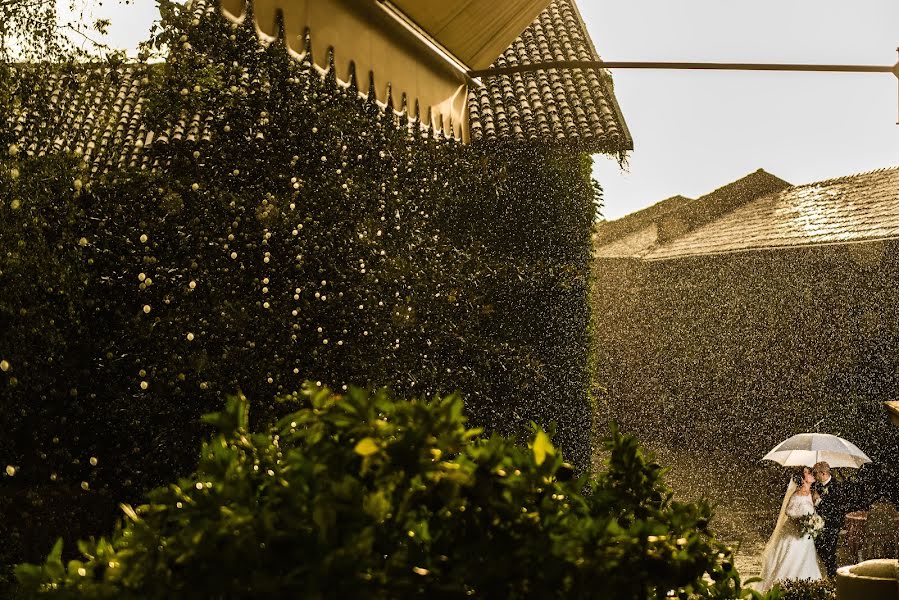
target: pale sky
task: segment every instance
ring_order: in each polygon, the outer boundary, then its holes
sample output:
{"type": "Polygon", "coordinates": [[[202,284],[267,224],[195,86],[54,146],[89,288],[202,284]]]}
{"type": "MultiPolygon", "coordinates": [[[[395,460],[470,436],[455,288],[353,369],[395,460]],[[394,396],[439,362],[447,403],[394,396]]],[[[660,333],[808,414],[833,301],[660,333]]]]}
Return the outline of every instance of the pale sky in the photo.
{"type": "MultiPolygon", "coordinates": [[[[615,160],[597,156],[594,176],[604,188],[606,218],[613,219],[678,194],[696,198],[762,167],[794,185],[899,164],[899,80],[890,74],[775,73],[617,70],[613,72],[616,95],[636,146],[623,173],[615,160]]],[[[600,55],[604,60],[813,63],[895,65],[899,40],[899,0],[576,0],[600,55]]],[[[127,7],[109,0],[93,14],[112,18],[113,25],[108,40],[113,46],[131,48],[144,39],[157,11],[153,0],[137,0],[127,7]]]]}
{"type": "MultiPolygon", "coordinates": [[[[604,188],[606,218],[612,219],[678,194],[696,198],[761,167],[795,185],[899,164],[899,81],[892,74],[768,73],[705,71],[643,71],[613,70],[616,96],[635,141],[627,172],[622,173],[615,161],[597,156],[594,176],[604,188]]],[[[600,56],[605,60],[802,63],[895,65],[899,43],[899,0],[577,0],[600,56]]]]}

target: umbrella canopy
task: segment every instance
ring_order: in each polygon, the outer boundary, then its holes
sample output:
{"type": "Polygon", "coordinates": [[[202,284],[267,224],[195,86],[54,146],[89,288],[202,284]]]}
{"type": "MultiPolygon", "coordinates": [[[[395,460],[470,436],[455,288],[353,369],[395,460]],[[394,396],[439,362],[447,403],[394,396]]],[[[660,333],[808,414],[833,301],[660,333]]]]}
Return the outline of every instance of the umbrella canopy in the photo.
{"type": "Polygon", "coordinates": [[[802,433],[793,436],[777,445],[764,456],[762,460],[771,460],[785,466],[811,466],[820,461],[825,461],[832,467],[846,467],[857,468],[866,463],[872,462],[870,458],[855,445],[837,436],[819,433],[802,433]]]}

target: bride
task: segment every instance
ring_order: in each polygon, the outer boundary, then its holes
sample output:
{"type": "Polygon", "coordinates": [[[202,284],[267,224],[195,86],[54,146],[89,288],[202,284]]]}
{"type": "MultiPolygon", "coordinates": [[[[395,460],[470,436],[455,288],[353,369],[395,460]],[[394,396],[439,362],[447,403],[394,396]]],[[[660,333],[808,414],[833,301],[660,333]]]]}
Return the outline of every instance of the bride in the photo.
{"type": "Polygon", "coordinates": [[[790,579],[821,579],[823,571],[822,564],[817,554],[813,540],[807,535],[802,535],[798,522],[799,518],[815,512],[815,501],[811,487],[815,480],[810,467],[803,467],[802,472],[791,477],[774,531],[763,552],[760,591],[767,591],[778,581],[790,579]]]}

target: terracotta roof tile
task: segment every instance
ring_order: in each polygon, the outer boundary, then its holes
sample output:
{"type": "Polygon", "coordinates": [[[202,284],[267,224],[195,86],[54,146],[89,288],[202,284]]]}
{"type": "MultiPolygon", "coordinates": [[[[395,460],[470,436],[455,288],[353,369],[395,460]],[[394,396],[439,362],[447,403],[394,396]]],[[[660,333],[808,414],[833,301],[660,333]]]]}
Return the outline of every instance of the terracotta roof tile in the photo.
{"type": "MultiPolygon", "coordinates": [[[[150,132],[141,118],[146,104],[144,75],[149,65],[127,64],[114,70],[107,66],[87,65],[72,73],[57,73],[46,81],[47,98],[34,101],[49,101],[54,107],[54,122],[35,123],[26,104],[18,117],[15,128],[24,149],[32,154],[59,151],[80,153],[93,174],[121,167],[152,168],[143,149],[154,142],[187,141],[210,141],[211,116],[181,114],[166,131],[150,132]]],[[[617,153],[630,149],[632,145],[610,86],[593,71],[569,70],[552,70],[485,78],[485,87],[469,89],[470,136],[472,140],[493,141],[507,139],[574,146],[583,151],[617,153]]],[[[573,0],[555,0],[496,62],[495,66],[526,64],[555,60],[597,60],[597,56],[573,0]]],[[[194,0],[194,13],[214,11],[212,2],[194,0]]]]}
{"type": "MultiPolygon", "coordinates": [[[[469,90],[470,131],[472,140],[498,140],[502,139],[531,140],[539,139],[551,144],[575,146],[591,152],[619,153],[632,149],[633,144],[611,88],[610,76],[604,72],[601,78],[595,70],[551,69],[484,78],[485,88],[469,90]],[[490,128],[483,122],[493,114],[498,127],[490,128]]],[[[573,0],[555,0],[491,67],[497,68],[546,62],[579,60],[594,61],[599,59],[573,0]]]]}
{"type": "Polygon", "coordinates": [[[148,81],[143,78],[144,65],[126,65],[115,69],[105,66],[86,65],[69,72],[56,72],[46,80],[44,90],[48,95],[36,94],[21,106],[15,130],[25,152],[32,155],[63,151],[79,154],[91,173],[103,172],[116,167],[142,165],[142,150],[153,138],[143,125],[141,117],[145,102],[142,89],[148,81]],[[32,114],[30,102],[50,103],[49,122],[38,122],[27,117],[32,114]]]}

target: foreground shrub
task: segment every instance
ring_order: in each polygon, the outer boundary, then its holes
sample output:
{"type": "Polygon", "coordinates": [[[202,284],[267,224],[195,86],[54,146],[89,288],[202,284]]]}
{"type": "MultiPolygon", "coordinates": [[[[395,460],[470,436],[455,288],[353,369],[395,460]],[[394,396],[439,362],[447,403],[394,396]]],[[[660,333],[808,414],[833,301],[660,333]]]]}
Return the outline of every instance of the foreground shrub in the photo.
{"type": "Polygon", "coordinates": [[[835,584],[828,580],[810,581],[812,580],[788,580],[779,584],[781,592],[781,600],[836,600],[836,591],[835,584]]]}
{"type": "Polygon", "coordinates": [[[266,432],[248,432],[248,402],[243,396],[231,398],[225,411],[203,417],[220,431],[204,444],[195,475],[151,492],[147,504],[134,508],[122,504],[125,517],[110,538],[78,542],[82,558],[63,563],[60,540],[43,565],[20,565],[16,571],[23,593],[33,596],[100,598],[236,598],[247,597],[396,598],[424,594],[441,597],[521,598],[525,597],[650,598],[675,590],[679,597],[731,598],[746,594],[732,565],[730,551],[716,541],[708,529],[709,505],[674,502],[661,479],[662,469],[644,455],[637,441],[614,430],[604,444],[609,456],[606,467],[592,482],[578,478],[538,427],[527,449],[497,434],[486,440],[478,429],[466,429],[459,396],[396,402],[384,389],[373,393],[352,387],[344,396],[307,382],[302,392],[281,399],[291,411],[266,432]]]}

